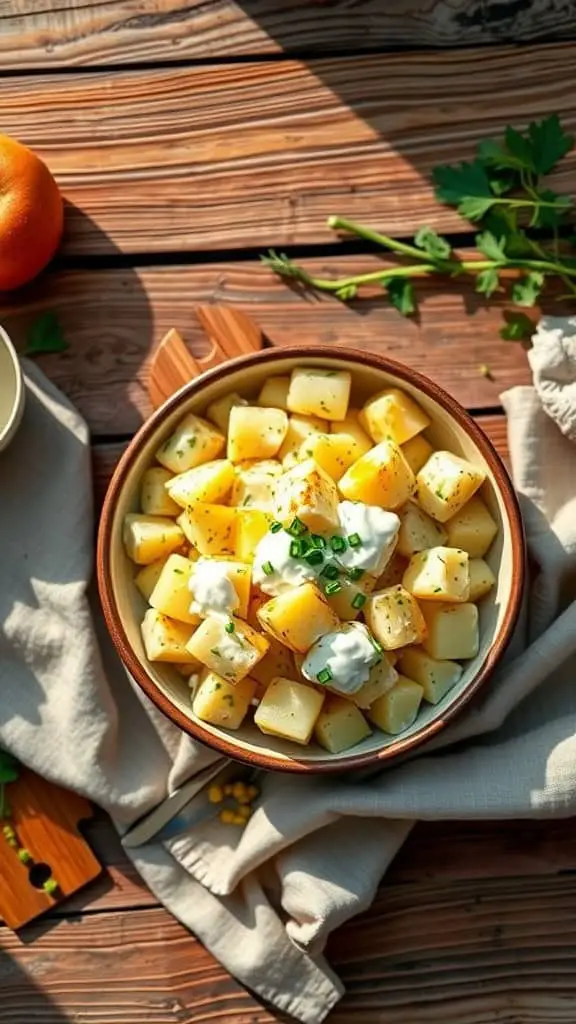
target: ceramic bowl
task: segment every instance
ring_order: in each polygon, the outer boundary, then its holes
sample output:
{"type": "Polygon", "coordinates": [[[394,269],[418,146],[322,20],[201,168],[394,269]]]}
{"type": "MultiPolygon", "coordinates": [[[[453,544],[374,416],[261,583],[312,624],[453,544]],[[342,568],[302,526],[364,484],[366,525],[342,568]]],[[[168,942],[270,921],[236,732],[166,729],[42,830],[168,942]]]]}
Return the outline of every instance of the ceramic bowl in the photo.
{"type": "Polygon", "coordinates": [[[0,327],[0,451],[6,447],[12,439],[20,423],[24,409],[25,391],[23,377],[17,354],[8,335],[4,329],[0,327]]]}
{"type": "Polygon", "coordinates": [[[270,770],[317,773],[370,767],[405,754],[437,734],[489,680],[511,636],[521,604],[525,558],[522,524],[517,501],[507,472],[489,440],[458,403],[434,383],[409,368],[383,357],[353,350],[311,347],[270,349],[228,362],[193,380],[169,399],[138,432],[119,462],[105,500],[98,540],[98,577],[101,598],[109,631],[127,671],[159,708],[181,729],[227,756],[270,770]],[[191,712],[188,684],[175,669],[146,661],[139,628],[146,606],[133,582],[134,569],[122,546],[122,525],[125,514],[138,509],[139,482],[144,470],[153,462],[154,453],[187,411],[203,414],[208,404],[229,391],[236,391],[248,398],[256,396],[265,379],[271,375],[288,375],[296,365],[351,370],[353,378],[353,402],[354,406],[388,385],[400,386],[417,400],[433,421],[427,435],[436,448],[447,448],[483,467],[487,475],[481,494],[499,525],[499,533],[487,557],[498,583],[480,605],[480,649],[477,657],[468,663],[459,683],[435,706],[424,704],[413,726],[395,738],[376,730],[366,741],[334,756],[316,746],[303,747],[264,735],[251,723],[233,732],[198,721],[191,712]]]}

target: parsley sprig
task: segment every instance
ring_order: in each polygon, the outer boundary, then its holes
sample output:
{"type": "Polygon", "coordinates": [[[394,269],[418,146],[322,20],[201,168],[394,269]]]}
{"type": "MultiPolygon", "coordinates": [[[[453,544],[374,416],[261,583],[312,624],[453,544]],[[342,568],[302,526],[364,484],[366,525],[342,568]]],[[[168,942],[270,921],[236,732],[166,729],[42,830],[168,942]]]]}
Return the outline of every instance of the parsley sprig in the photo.
{"type": "MultiPolygon", "coordinates": [[[[532,122],[524,132],[508,126],[502,140],[486,140],[479,145],[475,159],[455,165],[437,166],[432,174],[437,200],[451,206],[480,229],[475,238],[478,255],[464,261],[454,251],[448,239],[426,225],[417,231],[412,243],[406,243],[339,216],[331,216],[327,222],[332,229],[348,233],[385,249],[396,256],[411,261],[372,272],[334,279],[316,277],[284,255],[271,250],[261,260],[277,273],[320,291],[329,292],[344,302],[355,299],[363,285],[381,285],[391,303],[402,315],[409,316],[417,311],[417,300],[412,280],[433,275],[455,278],[463,275],[474,278],[476,291],[488,298],[495,293],[504,291],[510,271],[516,272],[510,283],[510,297],[515,306],[530,307],[536,303],[548,280],[561,280],[569,298],[576,296],[576,258],[560,247],[560,234],[573,210],[572,200],[551,190],[543,180],[574,146],[574,138],[562,129],[558,115],[554,114],[538,122],[532,122]]],[[[533,332],[533,323],[525,314],[508,312],[500,335],[507,340],[523,340],[533,332]]]]}

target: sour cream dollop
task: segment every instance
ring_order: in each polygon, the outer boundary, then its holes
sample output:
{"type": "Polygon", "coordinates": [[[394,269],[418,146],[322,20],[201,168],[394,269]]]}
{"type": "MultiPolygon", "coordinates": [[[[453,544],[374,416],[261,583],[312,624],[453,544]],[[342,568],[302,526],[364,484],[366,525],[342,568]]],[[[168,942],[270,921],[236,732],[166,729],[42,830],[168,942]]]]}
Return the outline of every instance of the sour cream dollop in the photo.
{"type": "Polygon", "coordinates": [[[325,634],[310,648],[301,665],[301,672],[306,679],[315,682],[322,682],[322,673],[328,670],[331,675],[325,681],[330,688],[346,694],[356,693],[368,679],[372,668],[380,658],[372,640],[368,628],[361,623],[352,622],[343,625],[341,629],[325,634]]]}
{"type": "Polygon", "coordinates": [[[285,531],[281,530],[275,533],[269,532],[261,539],[256,548],[254,557],[252,573],[252,581],[265,593],[276,596],[306,582],[317,578],[322,566],[310,566],[303,559],[295,558],[290,555],[290,546],[294,538],[285,531]],[[269,572],[263,571],[265,565],[269,572]]]}
{"type": "Polygon", "coordinates": [[[234,611],[238,609],[240,602],[235,589],[227,574],[225,564],[220,563],[216,560],[200,558],[195,564],[189,582],[189,588],[193,599],[190,606],[190,612],[205,617],[209,615],[230,618],[234,611]]]}
{"type": "Polygon", "coordinates": [[[338,505],[338,513],[341,535],[347,538],[356,534],[360,539],[358,546],[347,545],[346,549],[337,555],[338,562],[346,568],[359,568],[374,576],[381,575],[391,558],[397,543],[400,526],[400,519],[395,513],[360,502],[344,501],[338,505]]]}

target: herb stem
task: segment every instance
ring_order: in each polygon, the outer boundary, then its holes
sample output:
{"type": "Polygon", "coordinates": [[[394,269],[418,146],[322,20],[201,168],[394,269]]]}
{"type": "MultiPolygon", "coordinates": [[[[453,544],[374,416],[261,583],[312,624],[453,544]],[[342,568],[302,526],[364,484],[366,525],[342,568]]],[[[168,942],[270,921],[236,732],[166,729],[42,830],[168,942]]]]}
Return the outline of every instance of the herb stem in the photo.
{"type": "Polygon", "coordinates": [[[330,216],[327,222],[329,227],[334,230],[341,230],[358,236],[363,239],[384,247],[394,252],[419,259],[426,255],[423,250],[380,233],[366,226],[339,216],[330,216]]]}

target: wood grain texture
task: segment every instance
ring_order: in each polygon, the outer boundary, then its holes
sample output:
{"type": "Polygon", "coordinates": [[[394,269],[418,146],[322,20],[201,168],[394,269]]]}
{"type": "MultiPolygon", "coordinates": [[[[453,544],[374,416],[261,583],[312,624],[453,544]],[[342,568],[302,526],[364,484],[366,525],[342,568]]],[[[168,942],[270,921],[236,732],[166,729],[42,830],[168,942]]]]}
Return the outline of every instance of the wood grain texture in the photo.
{"type": "Polygon", "coordinates": [[[0,58],[3,67],[28,68],[112,64],[235,55],[285,52],[314,53],[337,49],[358,50],[404,46],[447,46],[534,40],[544,37],[565,39],[576,33],[576,15],[572,4],[543,0],[504,4],[499,0],[387,0],[360,0],[352,5],[343,0],[239,0],[156,0],[151,10],[130,0],[105,2],[46,0],[36,12],[27,0],[12,0],[3,16],[3,33],[0,39],[0,58]]]}
{"type": "MultiPolygon", "coordinates": [[[[489,1024],[573,1024],[576,1001],[576,878],[548,876],[455,881],[382,886],[370,911],[339,929],[329,942],[328,958],[346,985],[347,995],[328,1020],[334,1024],[489,1024]]],[[[93,1024],[171,1024],[176,1021],[188,1024],[218,1019],[235,1024],[267,1024],[283,1018],[268,1011],[225,972],[193,938],[162,908],[151,908],[133,912],[96,913],[28,927],[24,944],[4,929],[0,930],[0,949],[3,953],[0,986],[3,1020],[9,1022],[36,1021],[46,1024],[88,1020],[93,1024]]]]}
{"type": "MultiPolygon", "coordinates": [[[[0,303],[0,318],[22,350],[28,325],[44,310],[55,310],[71,347],[66,353],[37,359],[52,380],[73,400],[97,436],[132,434],[151,411],[147,391],[149,359],[155,346],[169,329],[176,326],[197,357],[209,348],[192,309],[196,302],[228,303],[245,310],[262,326],[270,344],[318,343],[347,345],[386,354],[432,377],[470,409],[498,406],[501,391],[530,379],[524,351],[515,344],[503,342],[497,335],[502,323],[503,301],[495,297],[485,305],[468,285],[453,283],[445,293],[436,281],[417,285],[421,301],[420,319],[404,319],[379,294],[346,307],[332,297],[298,293],[259,264],[250,262],[116,271],[64,272],[45,276],[28,292],[0,303]],[[489,364],[492,380],[481,376],[480,365],[489,364]]],[[[328,274],[370,271],[381,265],[375,257],[346,257],[304,262],[308,269],[328,274]]]]}
{"type": "MultiPolygon", "coordinates": [[[[190,251],[334,241],[325,219],[332,213],[367,221],[390,233],[407,235],[425,222],[446,230],[461,230],[463,223],[456,213],[435,203],[429,177],[434,164],[470,158],[479,140],[501,132],[508,122],[518,126],[550,112],[558,112],[568,128],[576,128],[576,44],[480,49],[295,61],[230,64],[164,70],[40,76],[16,76],[2,81],[2,128],[38,150],[55,174],[68,201],[64,252],[74,253],[190,251]]],[[[576,151],[567,157],[552,184],[569,193],[576,191],[576,151]]]]}

